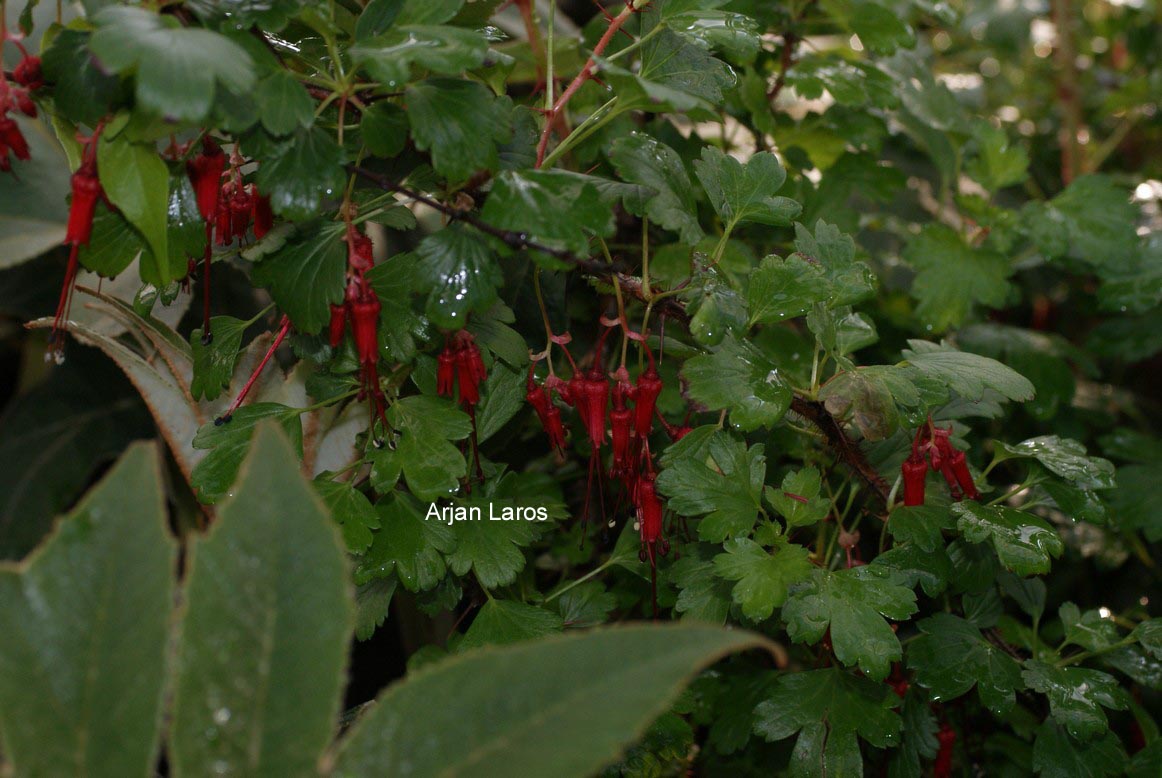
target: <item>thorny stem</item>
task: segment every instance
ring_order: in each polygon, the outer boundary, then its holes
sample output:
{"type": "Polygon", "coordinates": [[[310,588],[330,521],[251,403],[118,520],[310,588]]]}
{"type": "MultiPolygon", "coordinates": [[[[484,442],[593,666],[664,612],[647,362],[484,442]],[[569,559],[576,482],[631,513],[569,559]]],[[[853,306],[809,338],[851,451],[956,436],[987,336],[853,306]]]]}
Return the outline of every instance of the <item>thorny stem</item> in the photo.
{"type": "Polygon", "coordinates": [[[636,11],[639,0],[628,3],[618,15],[611,20],[609,26],[594,48],[593,52],[581,70],[547,112],[545,124],[537,148],[537,159],[535,167],[540,169],[544,162],[548,144],[552,132],[553,120],[564,108],[573,96],[590,77],[596,64],[596,58],[602,54],[618,31],[636,11]]]}

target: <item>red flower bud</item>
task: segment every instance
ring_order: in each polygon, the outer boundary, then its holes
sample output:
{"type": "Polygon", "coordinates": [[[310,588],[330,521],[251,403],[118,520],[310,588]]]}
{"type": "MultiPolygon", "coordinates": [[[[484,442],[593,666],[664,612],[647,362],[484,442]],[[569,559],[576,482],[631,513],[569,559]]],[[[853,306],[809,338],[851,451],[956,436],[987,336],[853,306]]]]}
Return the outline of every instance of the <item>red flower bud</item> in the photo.
{"type": "Polygon", "coordinates": [[[350,304],[353,335],[360,362],[365,365],[374,365],[379,360],[378,339],[378,325],[381,305],[373,290],[368,287],[362,290],[357,300],[350,304]]]}
{"type": "Polygon", "coordinates": [[[244,237],[249,227],[253,211],[254,199],[250,191],[251,186],[237,186],[229,201],[230,215],[230,232],[233,237],[239,238],[244,237]]]}
{"type": "Polygon", "coordinates": [[[452,397],[454,393],[456,366],[456,358],[450,347],[446,347],[438,356],[437,377],[437,395],[447,397],[452,397]]]}
{"type": "Polygon", "coordinates": [[[455,362],[461,402],[473,406],[479,401],[479,384],[486,376],[485,370],[479,349],[472,340],[465,340],[455,353],[455,362]]]}
{"type": "Polygon", "coordinates": [[[904,484],[904,506],[919,506],[925,503],[925,482],[928,468],[922,458],[917,453],[913,453],[902,465],[902,472],[904,484]]]}
{"type": "Polygon", "coordinates": [[[663,387],[661,379],[651,363],[650,367],[644,372],[638,376],[636,387],[635,408],[635,432],[639,438],[645,439],[649,435],[652,425],[657,399],[663,387]]]}
{"type": "Polygon", "coordinates": [[[260,239],[266,235],[272,227],[274,218],[269,197],[263,196],[255,196],[254,201],[253,212],[254,232],[256,239],[260,239]]]}
{"type": "Polygon", "coordinates": [[[198,208],[203,220],[210,222],[218,213],[218,207],[221,190],[221,177],[226,165],[226,156],[220,147],[207,136],[203,140],[203,150],[187,163],[187,173],[195,191],[198,208]]]}
{"type": "Polygon", "coordinates": [[[13,80],[30,90],[39,89],[43,84],[43,77],[40,57],[25,55],[23,59],[16,65],[13,71],[13,80]]]}
{"type": "Polygon", "coordinates": [[[221,196],[217,203],[214,219],[215,223],[216,241],[217,245],[228,245],[232,240],[232,221],[231,210],[229,206],[229,200],[232,196],[233,185],[223,187],[221,196]]]}
{"type": "Polygon", "coordinates": [[[28,93],[24,91],[13,89],[13,94],[15,95],[16,103],[21,112],[31,118],[35,118],[38,114],[36,106],[28,93]]]}
{"type": "Polygon", "coordinates": [[[96,205],[101,195],[101,186],[95,171],[91,166],[82,165],[71,177],[72,198],[65,242],[74,245],[85,245],[89,242],[96,205]]]}
{"type": "Polygon", "coordinates": [[[949,465],[957,483],[967,498],[972,499],[977,499],[978,493],[972,476],[967,465],[965,453],[955,449],[948,461],[949,465]]]}

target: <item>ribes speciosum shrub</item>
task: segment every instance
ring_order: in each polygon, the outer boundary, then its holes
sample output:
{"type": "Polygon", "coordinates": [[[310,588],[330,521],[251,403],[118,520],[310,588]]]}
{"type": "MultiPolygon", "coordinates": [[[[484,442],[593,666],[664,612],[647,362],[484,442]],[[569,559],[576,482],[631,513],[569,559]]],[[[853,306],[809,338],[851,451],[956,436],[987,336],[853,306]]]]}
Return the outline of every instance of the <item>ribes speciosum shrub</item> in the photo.
{"type": "MultiPolygon", "coordinates": [[[[1162,351],[1160,36],[1155,3],[677,0],[198,2],[38,6],[6,18],[0,104],[1,261],[6,347],[21,393],[0,425],[0,555],[22,559],[131,439],[164,440],[164,509],[183,552],[171,575],[190,602],[172,664],[175,702],[159,691],[151,739],[181,771],[206,760],[204,774],[259,774],[257,763],[219,749],[250,721],[191,679],[207,593],[197,571],[233,547],[248,581],[281,564],[317,592],[355,590],[355,619],[308,596],[219,588],[221,597],[281,609],[255,632],[302,623],[286,641],[220,647],[327,645],[350,711],[394,677],[432,683],[488,646],[556,647],[552,636],[627,621],[705,623],[763,635],[768,649],[720,660],[628,723],[615,716],[668,672],[651,652],[603,656],[600,679],[518,662],[503,697],[519,697],[532,678],[568,685],[542,711],[572,710],[585,726],[538,735],[540,775],[584,774],[568,742],[611,775],[1160,775],[1162,621],[1155,620],[1162,529],[1159,355],[1162,351]],[[313,510],[291,467],[284,489],[253,486],[288,450],[342,537],[348,565],[311,562],[321,543],[292,520],[261,529],[264,504],[313,510]],[[356,640],[346,676],[340,643],[310,619],[331,617],[356,640]],[[196,731],[188,696],[205,693],[211,724],[196,731]],[[583,715],[588,685],[600,680],[601,705],[583,715]]],[[[458,696],[486,674],[417,701],[452,718],[507,722],[501,702],[473,709],[458,696]]],[[[0,714],[0,765],[28,771],[18,712],[0,714]]],[[[330,730],[311,751],[323,774],[361,775],[351,743],[324,753],[330,730]]],[[[36,652],[0,631],[0,673],[18,673],[36,652]]],[[[516,726],[456,768],[488,753],[523,755],[516,726]]],[[[254,688],[293,689],[285,676],[257,664],[254,688]]],[[[29,677],[0,689],[0,710],[16,705],[29,677]]],[[[353,743],[392,707],[362,715],[353,743]]]]}

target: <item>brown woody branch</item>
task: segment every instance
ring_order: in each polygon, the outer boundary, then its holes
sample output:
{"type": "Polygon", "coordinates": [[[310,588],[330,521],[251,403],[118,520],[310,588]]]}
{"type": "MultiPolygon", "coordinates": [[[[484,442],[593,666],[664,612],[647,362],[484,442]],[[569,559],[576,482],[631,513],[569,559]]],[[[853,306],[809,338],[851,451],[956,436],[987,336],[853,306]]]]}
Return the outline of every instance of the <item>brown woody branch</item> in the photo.
{"type": "MultiPolygon", "coordinates": [[[[499,228],[481,220],[472,211],[442,202],[394,181],[388,177],[355,165],[348,165],[348,171],[365,179],[386,191],[396,192],[435,209],[454,221],[460,221],[500,240],[514,249],[541,251],[611,285],[616,278],[623,292],[642,302],[648,302],[648,296],[642,286],[641,279],[625,272],[626,268],[588,257],[580,257],[566,250],[545,245],[531,239],[525,234],[499,228]]],[[[791,410],[818,428],[838,457],[887,505],[891,488],[867,460],[857,443],[848,436],[840,422],[819,402],[796,394],[792,399],[791,410]]],[[[654,312],[688,326],[690,318],[682,302],[673,296],[654,301],[654,312]]]]}

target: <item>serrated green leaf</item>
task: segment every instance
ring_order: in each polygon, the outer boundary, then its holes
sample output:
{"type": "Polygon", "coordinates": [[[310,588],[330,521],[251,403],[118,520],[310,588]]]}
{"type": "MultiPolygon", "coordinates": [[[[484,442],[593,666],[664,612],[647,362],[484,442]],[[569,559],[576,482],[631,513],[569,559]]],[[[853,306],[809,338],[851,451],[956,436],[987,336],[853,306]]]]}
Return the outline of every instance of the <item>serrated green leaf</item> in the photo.
{"type": "Polygon", "coordinates": [[[362,583],[394,574],[405,589],[415,592],[431,589],[443,581],[446,571],[445,555],[455,550],[456,540],[452,529],[445,523],[435,518],[428,518],[412,498],[396,493],[383,498],[374,506],[381,526],[356,572],[356,583],[362,583]]]}
{"type": "Polygon", "coordinates": [[[837,667],[782,675],[777,681],[772,695],[756,707],[754,732],[770,741],[782,740],[800,732],[791,760],[790,774],[796,776],[821,775],[862,775],[858,737],[880,749],[899,743],[900,717],[891,709],[899,703],[890,687],[846,672],[837,667]]]}
{"type": "Polygon", "coordinates": [[[263,127],[274,136],[288,135],[299,128],[309,127],[313,120],[315,105],[307,91],[289,70],[279,68],[273,71],[262,79],[256,89],[259,110],[263,127]]]}
{"type": "Polygon", "coordinates": [[[698,534],[701,539],[719,543],[730,536],[746,536],[754,526],[761,504],[761,491],[766,468],[762,445],[747,448],[744,442],[726,432],[719,432],[709,443],[709,458],[688,456],[673,460],[657,477],[657,488],[669,498],[669,508],[684,516],[707,515],[698,523],[698,534]]]}
{"type": "Polygon", "coordinates": [[[1008,399],[1016,401],[1025,401],[1034,397],[1034,387],[1029,381],[1015,371],[994,360],[974,354],[954,350],[946,345],[917,340],[908,340],[910,348],[902,352],[909,367],[913,368],[925,377],[939,382],[969,401],[977,401],[983,398],[986,389],[992,389],[1008,399]]]}
{"type": "Polygon", "coordinates": [[[375,79],[390,89],[407,82],[413,64],[440,75],[454,75],[481,65],[488,51],[488,43],[478,30],[441,25],[406,24],[394,26],[376,37],[363,39],[350,49],[352,59],[375,79]]]}
{"type": "Polygon", "coordinates": [[[879,681],[887,676],[892,662],[901,659],[900,641],[884,619],[903,620],[916,612],[916,596],[911,590],[899,584],[896,576],[891,571],[864,566],[831,572],[816,569],[811,580],[793,591],[783,608],[782,617],[787,624],[788,635],[795,642],[814,644],[821,640],[828,628],[836,658],[845,665],[858,665],[868,677],[879,681]]]}
{"type": "Polygon", "coordinates": [[[398,155],[406,147],[409,126],[406,112],[400,106],[384,101],[380,101],[371,105],[363,112],[360,126],[361,134],[364,143],[372,154],[388,158],[398,155]]]}
{"type": "Polygon", "coordinates": [[[0,565],[0,732],[9,768],[18,775],[115,774],[129,776],[150,774],[157,762],[169,627],[175,587],[176,546],[167,531],[158,452],[153,445],[134,444],[106,476],[59,525],[54,535],[24,563],[0,565]]]}
{"type": "Polygon", "coordinates": [[[995,446],[1005,455],[1002,459],[1015,457],[1035,459],[1051,472],[1073,485],[1083,489],[1109,489],[1115,487],[1113,463],[1103,458],[1087,456],[1085,446],[1078,441],[1053,435],[1048,435],[1029,439],[1013,445],[998,441],[995,446]]]}
{"type": "Polygon", "coordinates": [[[342,223],[320,223],[316,222],[299,228],[296,240],[285,244],[272,254],[263,258],[252,270],[252,280],[255,284],[267,287],[281,310],[289,316],[298,331],[306,333],[318,333],[330,321],[330,305],[340,303],[343,299],[347,261],[347,244],[341,239],[345,228],[342,223]]]}
{"type": "Polygon", "coordinates": [[[941,332],[962,324],[977,304],[996,309],[1004,304],[1010,288],[1007,279],[1014,270],[1005,255],[987,249],[970,247],[955,231],[945,225],[933,223],[925,226],[921,233],[909,242],[903,254],[905,260],[918,272],[911,288],[919,303],[916,312],[922,323],[933,331],[941,332]]]}
{"type": "Polygon", "coordinates": [[[789,543],[780,545],[771,553],[749,538],[732,538],[724,543],[725,552],[714,557],[714,570],[720,577],[736,582],[732,590],[732,600],[742,608],[743,615],[756,622],[769,618],[775,608],[783,606],[789,587],[806,579],[813,568],[804,547],[789,543]]]}
{"type": "Polygon", "coordinates": [[[387,418],[392,428],[402,432],[394,453],[401,464],[403,476],[411,492],[420,499],[432,501],[456,492],[459,488],[459,479],[465,475],[467,466],[463,454],[449,441],[463,439],[471,433],[471,424],[467,415],[459,410],[447,399],[424,396],[412,396],[398,400],[388,409],[387,418]]]}
{"type": "Polygon", "coordinates": [[[778,226],[788,226],[802,208],[790,198],[774,196],[786,180],[786,174],[773,153],[761,152],[751,157],[745,165],[714,147],[708,146],[702,149],[701,158],[694,162],[695,172],[717,213],[728,226],[728,231],[741,222],[754,222],[778,226]]]}
{"type": "Polygon", "coordinates": [[[810,311],[815,304],[826,301],[829,296],[830,287],[820,267],[794,255],[784,259],[772,255],[765,258],[750,276],[747,289],[747,301],[749,313],[748,325],[777,323],[804,315],[810,311]]]}
{"type": "Polygon", "coordinates": [[[680,590],[674,607],[684,620],[704,621],[723,625],[730,613],[732,585],[717,576],[713,560],[718,553],[718,546],[707,543],[696,543],[684,546],[681,558],[675,561],[669,572],[669,580],[680,590]]]}
{"type": "Polygon", "coordinates": [[[563,621],[559,615],[548,610],[516,601],[489,599],[481,609],[459,645],[459,650],[463,651],[488,645],[506,645],[533,640],[561,632],[563,628],[563,621]]]}
{"type": "Polygon", "coordinates": [[[587,254],[590,233],[604,237],[612,234],[614,227],[613,213],[589,179],[562,171],[539,170],[519,172],[505,170],[497,176],[481,214],[483,220],[496,227],[530,236],[550,246],[563,248],[578,254],[587,254]]]}
{"type": "Polygon", "coordinates": [[[174,16],[163,16],[140,8],[109,6],[92,17],[97,27],[88,44],[104,71],[135,76],[137,104],[167,119],[196,122],[210,114],[218,85],[239,94],[248,92],[254,84],[254,67],[246,51],[225,37],[207,29],[182,27],[174,16]]]}
{"type": "Polygon", "coordinates": [[[682,241],[692,246],[702,239],[704,234],[697,217],[697,208],[691,183],[681,158],[671,147],[644,133],[634,133],[626,137],[619,138],[610,146],[609,157],[621,179],[645,187],[651,192],[643,196],[626,196],[625,207],[635,215],[644,216],[666,229],[678,233],[682,241]]]}
{"type": "Polygon", "coordinates": [[[120,212],[145,238],[151,250],[154,267],[142,269],[164,286],[175,278],[169,259],[168,236],[169,170],[151,145],[130,143],[122,136],[112,139],[102,135],[98,144],[97,161],[101,185],[110,202],[118,208],[120,212]]]}
{"type": "Polygon", "coordinates": [[[1115,185],[1109,177],[1102,175],[1085,175],[1077,178],[1062,192],[1047,203],[1034,201],[1026,205],[1022,213],[1022,221],[1039,249],[1051,258],[1067,255],[1081,259],[1097,267],[1116,265],[1122,257],[1132,255],[1137,248],[1138,240],[1135,230],[1138,209],[1130,203],[1127,193],[1115,185]]]}
{"type": "Polygon", "coordinates": [[[924,506],[898,506],[891,511],[886,530],[900,542],[913,544],[923,551],[932,552],[944,548],[943,531],[955,529],[955,519],[946,507],[922,505],[924,506]]]}
{"type": "MultiPolygon", "coordinates": [[[[1059,607],[1058,614],[1065,632],[1065,639],[1067,643],[1079,646],[1087,650],[1095,651],[1107,649],[1120,638],[1117,626],[1109,618],[1103,618],[1098,610],[1088,610],[1083,613],[1077,605],[1071,602],[1066,602],[1059,607]]],[[[1144,622],[1135,630],[1137,635],[1149,622],[1144,622]]]]}
{"type": "Polygon", "coordinates": [[[822,481],[819,471],[813,467],[805,467],[800,470],[789,473],[784,477],[780,489],[767,488],[766,493],[768,500],[784,518],[788,528],[811,525],[824,518],[830,510],[831,505],[830,501],[820,496],[822,481]]]}
{"type": "Polygon", "coordinates": [[[264,419],[273,419],[281,423],[283,429],[300,448],[302,439],[301,424],[297,410],[277,403],[262,402],[241,406],[228,421],[207,423],[198,430],[192,444],[195,449],[210,449],[209,453],[198,462],[191,473],[191,487],[195,489],[199,500],[205,504],[213,504],[226,495],[236,479],[243,460],[249,449],[256,425],[264,419]]]}
{"type": "Polygon", "coordinates": [[[273,212],[290,220],[300,221],[306,220],[317,214],[325,198],[338,197],[344,183],[343,164],[346,156],[331,134],[316,126],[298,128],[269,154],[262,154],[255,180],[260,191],[269,198],[273,212]]]}
{"type": "Polygon", "coordinates": [[[771,426],[783,418],[790,406],[792,392],[780,376],[777,368],[749,342],[727,337],[718,350],[711,354],[696,356],[686,361],[682,369],[682,376],[687,383],[690,398],[711,410],[727,409],[733,424],[745,431],[753,430],[761,426],[771,426]]]}
{"type": "Polygon", "coordinates": [[[214,338],[209,345],[202,342],[202,328],[197,328],[191,333],[190,344],[193,361],[193,378],[189,389],[194,399],[216,400],[229,385],[239,354],[243,334],[250,323],[228,316],[211,317],[210,324],[214,338]]]}
{"type": "Polygon", "coordinates": [[[555,606],[563,621],[563,626],[567,628],[588,628],[607,623],[610,614],[617,606],[617,597],[612,593],[606,591],[604,586],[598,581],[590,581],[572,587],[555,598],[555,606]]]}
{"type": "Polygon", "coordinates": [[[415,249],[420,261],[417,268],[420,277],[431,287],[426,306],[427,317],[437,326],[447,329],[464,328],[469,312],[488,310],[497,301],[497,290],[503,281],[502,273],[490,246],[478,232],[462,227],[454,226],[439,230],[423,239],[415,249]]]}
{"type": "Polygon", "coordinates": [[[953,577],[953,567],[946,550],[942,547],[928,553],[912,544],[901,544],[880,553],[871,564],[896,573],[905,585],[913,589],[919,585],[929,597],[936,597],[944,591],[953,577]]]}
{"type": "Polygon", "coordinates": [[[332,519],[340,525],[343,538],[348,550],[353,553],[361,553],[369,547],[373,540],[372,530],[380,529],[380,522],[374,507],[365,495],[356,489],[351,483],[332,480],[329,474],[323,474],[311,482],[314,490],[328,510],[332,519]]]}
{"type": "Polygon", "coordinates": [[[966,540],[975,543],[991,543],[1001,563],[1006,568],[1022,576],[1047,573],[1051,566],[1051,558],[1062,555],[1064,545],[1059,535],[1046,521],[1032,514],[1002,506],[986,506],[971,500],[955,503],[952,507],[960,531],[966,540]]]}
{"type": "Polygon", "coordinates": [[[1032,689],[1048,696],[1052,717],[1074,738],[1081,741],[1090,741],[1104,733],[1108,727],[1108,721],[1102,707],[1123,711],[1127,706],[1126,696],[1114,677],[1100,671],[1075,667],[1058,667],[1033,659],[1028,659],[1022,674],[1023,681],[1032,689]]]}
{"type": "Polygon", "coordinates": [[[1115,734],[1110,731],[1088,742],[1079,742],[1066,734],[1065,730],[1048,718],[1038,729],[1033,754],[1033,769],[1043,778],[1099,778],[1124,774],[1127,757],[1121,742],[1115,734]]]}
{"type": "MultiPolygon", "coordinates": [[[[850,420],[867,440],[874,441],[886,439],[899,428],[899,415],[897,404],[902,398],[893,392],[885,378],[884,371],[875,369],[882,366],[867,367],[839,372],[820,388],[819,396],[829,413],[840,419],[850,420]]],[[[916,390],[906,382],[900,382],[912,395],[916,390]]],[[[905,394],[906,399],[912,398],[905,394]]]]}
{"type": "Polygon", "coordinates": [[[192,547],[185,593],[186,604],[178,649],[169,755],[174,771],[181,774],[198,774],[207,764],[222,772],[253,775],[297,775],[312,772],[332,738],[342,698],[347,657],[347,641],[353,626],[353,600],[341,541],[324,508],[299,472],[300,462],[290,442],[270,422],[259,428],[236,495],[222,507],[210,533],[192,547]]]}
{"type": "MultiPolygon", "coordinates": [[[[539,535],[536,526],[531,522],[522,520],[500,521],[493,520],[493,505],[491,501],[477,500],[467,506],[481,510],[482,519],[457,522],[452,527],[457,540],[456,550],[448,557],[448,566],[455,575],[466,575],[472,570],[483,587],[490,589],[511,584],[525,565],[525,557],[521,549],[531,543],[539,535]]],[[[500,515],[500,506],[496,506],[496,514],[500,515]]]]}
{"type": "Polygon", "coordinates": [[[499,163],[497,144],[512,137],[511,105],[506,98],[497,98],[487,87],[475,82],[444,78],[436,78],[413,84],[406,89],[407,113],[416,147],[431,154],[433,168],[451,182],[464,181],[479,170],[495,170],[499,163]]]}
{"type": "Polygon", "coordinates": [[[356,605],[355,636],[360,641],[369,639],[387,619],[390,605],[398,584],[398,579],[393,575],[381,578],[376,578],[357,587],[355,595],[356,605]]]}
{"type": "Polygon", "coordinates": [[[901,47],[910,48],[915,42],[914,33],[904,18],[875,0],[823,0],[822,6],[834,20],[859,36],[864,46],[878,54],[891,54],[901,47]]]}
{"type": "Polygon", "coordinates": [[[99,68],[89,47],[91,32],[64,28],[59,31],[42,54],[42,69],[45,79],[53,85],[54,109],[72,123],[93,126],[111,111],[112,107],[124,91],[118,77],[99,68]]]}
{"type": "Polygon", "coordinates": [[[973,134],[978,154],[966,164],[966,173],[990,191],[996,191],[1005,187],[1020,183],[1027,178],[1029,159],[1024,149],[1018,146],[1011,146],[1007,135],[1003,129],[994,126],[986,120],[981,120],[973,125],[973,134]]]}
{"type": "Polygon", "coordinates": [[[945,702],[956,699],[969,692],[975,685],[982,704],[999,716],[1013,708],[1016,690],[1024,689],[1020,664],[1000,648],[984,638],[977,627],[952,614],[939,613],[916,623],[921,634],[908,643],[907,666],[916,673],[916,682],[928,689],[932,700],[945,702]]]}

